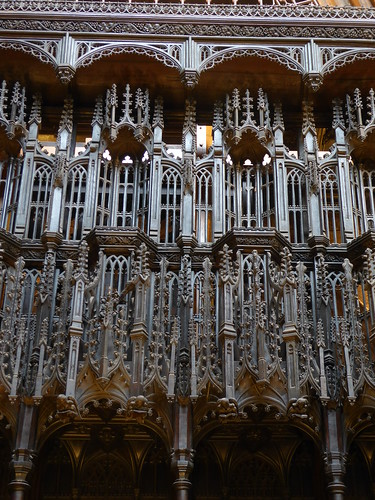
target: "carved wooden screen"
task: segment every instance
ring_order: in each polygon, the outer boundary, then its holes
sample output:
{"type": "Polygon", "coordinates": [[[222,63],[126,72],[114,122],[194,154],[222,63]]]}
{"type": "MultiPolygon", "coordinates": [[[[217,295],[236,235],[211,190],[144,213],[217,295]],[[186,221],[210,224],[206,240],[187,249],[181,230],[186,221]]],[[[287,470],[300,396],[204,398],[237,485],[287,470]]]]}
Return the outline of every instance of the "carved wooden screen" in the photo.
{"type": "Polygon", "coordinates": [[[69,172],[67,186],[65,196],[65,204],[63,228],[63,237],[67,240],[80,240],[82,236],[82,231],[83,215],[85,206],[86,190],[86,184],[87,172],[85,166],[79,164],[72,167],[69,172]]]}
{"type": "Polygon", "coordinates": [[[251,498],[258,500],[262,499],[273,500],[279,500],[281,496],[280,492],[283,488],[281,479],[272,465],[267,462],[260,457],[247,456],[236,461],[231,467],[229,488],[230,494],[229,499],[235,499],[246,500],[251,498]]]}
{"type": "Polygon", "coordinates": [[[15,219],[17,208],[19,192],[19,188],[23,165],[22,160],[11,158],[0,163],[0,226],[8,231],[13,232],[15,223],[15,219]]]}
{"type": "Polygon", "coordinates": [[[342,234],[341,211],[339,195],[339,190],[336,166],[333,165],[324,167],[321,172],[321,198],[323,213],[323,225],[325,232],[331,243],[342,243],[342,234]]]}
{"type": "Polygon", "coordinates": [[[290,498],[307,500],[324,499],[324,472],[320,466],[319,454],[311,442],[305,441],[296,450],[290,464],[289,474],[290,494],[290,498]]]}
{"type": "Polygon", "coordinates": [[[196,173],[195,182],[195,231],[198,242],[203,243],[212,242],[212,174],[210,168],[202,168],[196,173]]]}
{"type": "Polygon", "coordinates": [[[161,194],[160,237],[160,243],[174,243],[179,234],[180,228],[181,195],[181,177],[177,170],[172,167],[169,167],[164,170],[162,179],[161,194]]]}
{"type": "Polygon", "coordinates": [[[52,188],[52,170],[50,166],[43,163],[41,163],[36,165],[33,184],[28,223],[26,231],[27,237],[33,239],[39,239],[46,228],[48,211],[49,199],[52,188]]]}
{"type": "Polygon", "coordinates": [[[82,500],[97,499],[109,499],[118,498],[122,500],[130,500],[134,498],[134,482],[132,470],[130,464],[126,461],[118,454],[111,452],[109,453],[100,453],[85,462],[79,476],[79,496],[82,500]]]}
{"type": "Polygon", "coordinates": [[[40,495],[44,500],[58,500],[70,498],[72,493],[73,483],[73,469],[69,454],[63,443],[56,441],[47,456],[44,463],[41,467],[41,475],[42,475],[40,483],[41,488],[40,495]]]}
{"type": "Polygon", "coordinates": [[[293,243],[304,243],[308,235],[308,216],[307,207],[306,184],[306,178],[304,172],[297,168],[293,168],[288,171],[287,179],[288,187],[288,200],[289,222],[289,229],[290,241],[293,243]]]}

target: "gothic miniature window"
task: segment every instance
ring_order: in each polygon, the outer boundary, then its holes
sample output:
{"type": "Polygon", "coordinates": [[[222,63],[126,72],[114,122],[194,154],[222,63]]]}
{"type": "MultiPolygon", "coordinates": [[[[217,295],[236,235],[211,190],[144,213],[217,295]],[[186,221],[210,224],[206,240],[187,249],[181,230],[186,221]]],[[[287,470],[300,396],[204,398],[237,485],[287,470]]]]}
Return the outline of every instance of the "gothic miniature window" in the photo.
{"type": "Polygon", "coordinates": [[[335,166],[325,166],[321,172],[321,190],[323,214],[323,225],[325,232],[331,243],[337,244],[342,242],[341,210],[340,205],[338,180],[335,166]]]}
{"type": "Polygon", "coordinates": [[[306,180],[304,172],[297,168],[294,168],[289,171],[287,176],[288,190],[288,200],[289,222],[290,241],[293,243],[305,243],[308,232],[308,221],[306,189],[306,180]]]}
{"type": "Polygon", "coordinates": [[[366,224],[368,229],[372,229],[375,228],[375,171],[368,171],[363,169],[359,171],[362,178],[362,186],[364,201],[364,207],[366,224]]]}
{"type": "Polygon", "coordinates": [[[164,170],[162,179],[161,194],[160,221],[160,242],[168,244],[175,242],[180,230],[181,193],[181,176],[172,166],[164,170]]]}
{"type": "Polygon", "coordinates": [[[147,232],[148,216],[149,190],[149,163],[148,159],[142,162],[134,161],[127,155],[121,163],[113,163],[108,160],[103,160],[101,164],[98,184],[96,225],[115,227],[132,227],[136,226],[147,232]]]}
{"type": "Polygon", "coordinates": [[[45,164],[37,164],[35,169],[32,193],[27,231],[26,232],[28,238],[35,239],[39,239],[46,228],[47,222],[49,199],[52,188],[52,170],[50,166],[45,164]]]}
{"type": "Polygon", "coordinates": [[[129,278],[129,259],[123,256],[116,256],[112,255],[107,257],[105,265],[104,276],[104,280],[103,284],[102,295],[107,294],[109,290],[116,291],[120,294],[122,293],[129,278]]]}
{"type": "Polygon", "coordinates": [[[72,167],[69,172],[67,186],[65,196],[65,204],[63,230],[63,237],[67,240],[80,240],[82,236],[83,216],[85,206],[86,182],[87,173],[85,167],[79,164],[72,167]]]}
{"type": "Polygon", "coordinates": [[[207,168],[202,168],[197,172],[195,180],[195,230],[198,241],[201,243],[212,242],[212,177],[211,170],[207,168]]]}
{"type": "Polygon", "coordinates": [[[257,214],[258,210],[257,201],[257,186],[258,182],[256,169],[253,167],[245,167],[241,174],[241,226],[248,228],[260,226],[260,221],[257,220],[257,214]]]}
{"type": "Polygon", "coordinates": [[[262,169],[261,179],[262,183],[262,222],[261,227],[275,227],[275,214],[274,191],[274,181],[273,176],[272,167],[264,166],[262,169]]]}
{"type": "Polygon", "coordinates": [[[258,164],[254,166],[249,159],[243,164],[243,170],[241,174],[241,226],[246,228],[265,227],[275,227],[275,213],[274,190],[274,183],[273,179],[272,166],[258,164]]]}
{"type": "Polygon", "coordinates": [[[137,191],[136,205],[137,209],[136,212],[137,226],[143,231],[147,232],[148,228],[148,214],[149,198],[150,168],[150,164],[148,159],[144,159],[146,160],[140,163],[137,169],[137,183],[136,181],[137,191]]]}
{"type": "Polygon", "coordinates": [[[112,186],[112,166],[111,162],[103,159],[100,165],[99,177],[98,186],[97,203],[96,216],[96,226],[106,226],[110,224],[110,201],[112,186]]]}
{"type": "Polygon", "coordinates": [[[15,224],[15,219],[17,208],[21,175],[22,173],[22,159],[11,158],[0,163],[0,226],[10,232],[13,232],[15,224]]]}
{"type": "Polygon", "coordinates": [[[232,164],[226,161],[225,170],[225,230],[228,231],[236,225],[236,220],[235,187],[235,170],[232,164]]]}
{"type": "MultiPolygon", "coordinates": [[[[362,203],[361,186],[360,173],[356,167],[351,163],[350,173],[351,179],[352,204],[353,210],[354,233],[356,237],[360,236],[362,234],[364,221],[363,218],[362,203]]],[[[369,222],[366,223],[369,224],[369,222]]]]}
{"type": "Polygon", "coordinates": [[[115,209],[116,217],[116,226],[119,227],[133,226],[134,201],[134,169],[133,162],[130,158],[125,164],[124,162],[118,167],[116,189],[116,205],[115,209]]]}

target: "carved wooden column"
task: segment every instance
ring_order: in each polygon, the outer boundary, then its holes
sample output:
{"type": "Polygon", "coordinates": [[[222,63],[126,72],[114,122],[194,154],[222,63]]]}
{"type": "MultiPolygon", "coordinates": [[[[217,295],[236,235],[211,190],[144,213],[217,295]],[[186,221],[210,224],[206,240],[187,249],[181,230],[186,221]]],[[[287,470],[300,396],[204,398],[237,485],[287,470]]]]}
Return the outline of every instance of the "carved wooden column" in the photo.
{"type": "Polygon", "coordinates": [[[189,493],[192,485],[189,477],[193,467],[193,451],[191,447],[192,438],[191,421],[192,417],[191,412],[191,403],[184,404],[179,403],[176,404],[175,413],[175,424],[174,428],[175,432],[175,437],[174,450],[172,456],[172,467],[176,475],[176,479],[173,484],[176,493],[175,500],[189,500],[189,493]]]}
{"type": "Polygon", "coordinates": [[[11,494],[11,500],[24,500],[28,498],[28,494],[30,487],[30,483],[29,476],[33,468],[33,461],[37,420],[38,408],[34,406],[25,405],[22,401],[20,407],[17,426],[17,434],[13,458],[10,465],[14,473],[14,477],[9,486],[11,494]]]}
{"type": "Polygon", "coordinates": [[[342,430],[342,417],[340,409],[326,409],[324,412],[325,438],[326,446],[326,452],[324,456],[325,464],[325,469],[327,480],[327,491],[330,499],[335,500],[344,500],[346,487],[344,482],[346,454],[343,450],[343,444],[344,438],[342,430]]]}

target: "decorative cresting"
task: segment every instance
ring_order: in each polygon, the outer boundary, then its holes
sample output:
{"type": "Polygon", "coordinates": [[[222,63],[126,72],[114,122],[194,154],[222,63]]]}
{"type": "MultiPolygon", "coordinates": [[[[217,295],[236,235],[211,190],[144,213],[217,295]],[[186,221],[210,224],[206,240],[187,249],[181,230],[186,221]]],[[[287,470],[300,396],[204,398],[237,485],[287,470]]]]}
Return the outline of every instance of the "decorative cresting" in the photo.
{"type": "Polygon", "coordinates": [[[146,137],[151,136],[150,113],[150,103],[148,90],[144,91],[137,89],[134,95],[131,93],[129,84],[126,85],[121,104],[121,114],[117,119],[116,116],[119,106],[119,102],[117,94],[117,87],[113,83],[111,89],[107,90],[105,102],[104,119],[104,127],[108,129],[110,140],[115,141],[121,128],[128,127],[134,131],[134,136],[140,141],[144,141],[146,137]]]}
{"type": "MultiPolygon", "coordinates": [[[[6,81],[4,80],[1,85],[0,92],[0,124],[5,130],[10,139],[25,137],[27,125],[26,124],[27,120],[26,113],[26,90],[17,82],[14,84],[13,89],[9,89],[6,81]]],[[[35,114],[35,108],[32,114],[35,114]]]]}
{"type": "Polygon", "coordinates": [[[354,141],[357,137],[360,141],[364,141],[375,129],[375,94],[373,89],[370,89],[369,94],[366,98],[364,104],[361,92],[357,87],[352,96],[347,94],[346,98],[345,109],[347,118],[346,129],[347,134],[353,135],[354,141]]]}
{"type": "Polygon", "coordinates": [[[255,118],[254,107],[254,99],[247,88],[245,94],[242,98],[238,89],[234,89],[231,96],[227,95],[224,107],[224,135],[227,140],[231,140],[237,145],[243,135],[249,131],[255,134],[260,142],[266,144],[272,136],[272,129],[270,115],[270,110],[267,95],[261,88],[258,91],[258,97],[256,103],[257,116],[255,118]]]}

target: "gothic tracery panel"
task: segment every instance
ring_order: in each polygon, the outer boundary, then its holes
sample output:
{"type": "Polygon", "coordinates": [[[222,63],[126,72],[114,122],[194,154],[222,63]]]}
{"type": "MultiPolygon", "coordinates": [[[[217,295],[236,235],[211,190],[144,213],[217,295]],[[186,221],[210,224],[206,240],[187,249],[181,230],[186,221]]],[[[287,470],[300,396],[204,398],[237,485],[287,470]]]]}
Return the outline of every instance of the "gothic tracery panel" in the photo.
{"type": "Polygon", "coordinates": [[[181,194],[182,179],[180,175],[174,167],[165,167],[163,171],[161,186],[160,222],[160,243],[174,243],[180,231],[181,194]]]}
{"type": "Polygon", "coordinates": [[[46,228],[50,195],[52,187],[52,170],[50,166],[44,163],[37,163],[35,168],[33,185],[32,190],[32,194],[30,202],[28,224],[26,232],[28,238],[35,239],[39,239],[46,228]]]}
{"type": "Polygon", "coordinates": [[[82,236],[83,224],[83,216],[85,207],[87,174],[86,167],[83,165],[79,164],[74,166],[69,170],[65,195],[65,202],[63,226],[63,237],[67,240],[80,240],[82,236]]]}

